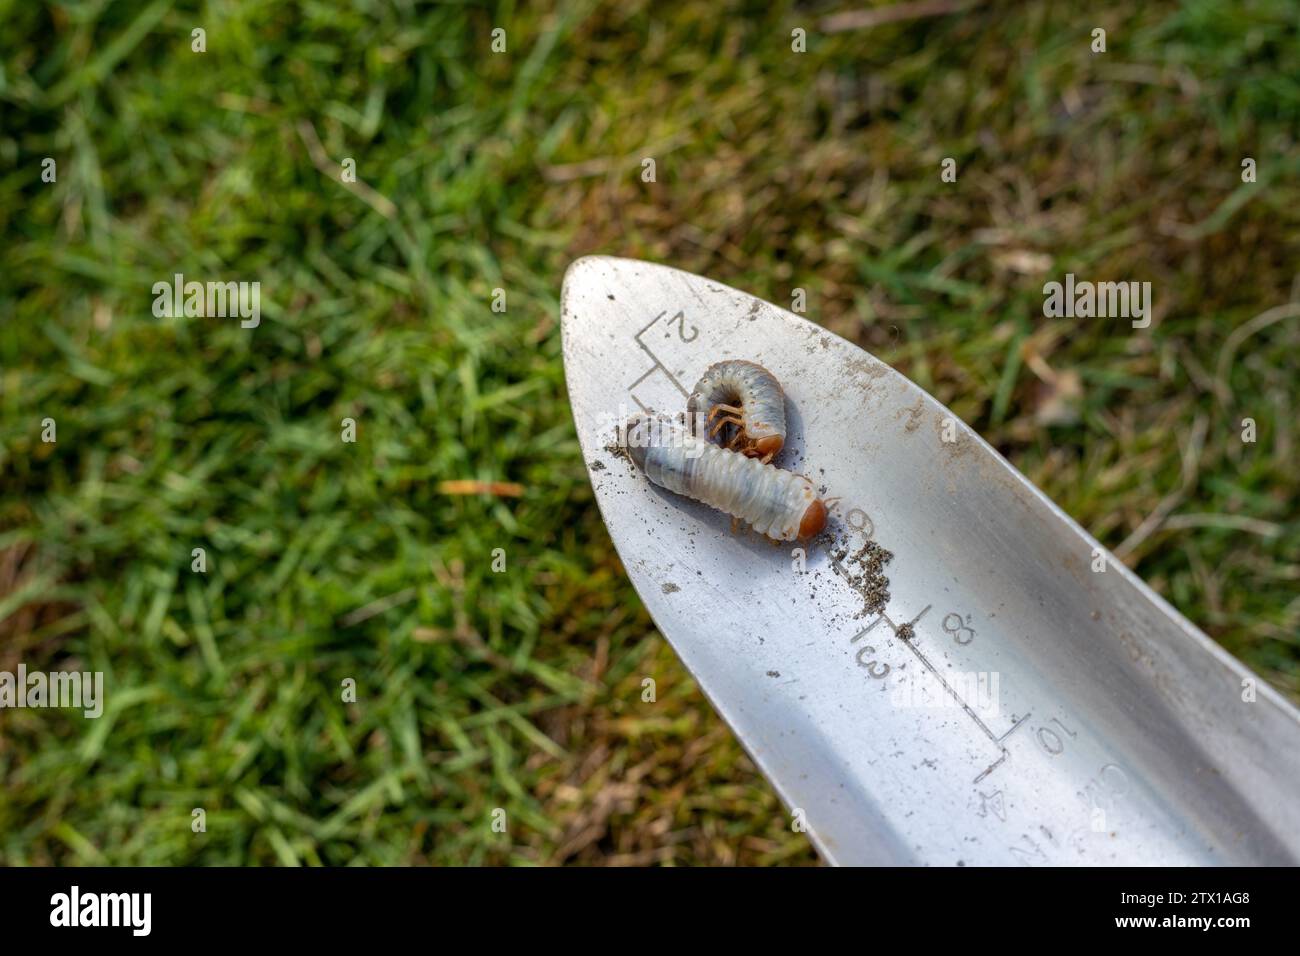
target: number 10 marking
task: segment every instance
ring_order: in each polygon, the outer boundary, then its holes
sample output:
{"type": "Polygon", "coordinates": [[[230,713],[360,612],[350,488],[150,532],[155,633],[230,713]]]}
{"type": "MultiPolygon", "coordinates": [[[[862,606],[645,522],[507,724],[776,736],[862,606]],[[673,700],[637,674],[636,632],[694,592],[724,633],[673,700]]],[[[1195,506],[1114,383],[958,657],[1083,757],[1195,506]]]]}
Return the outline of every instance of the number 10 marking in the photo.
{"type": "MultiPolygon", "coordinates": [[[[1036,736],[1040,744],[1049,755],[1056,756],[1063,753],[1065,745],[1060,735],[1047,726],[1042,726],[1036,730],[1036,736]]],[[[1071,730],[1063,724],[1059,718],[1052,718],[1051,723],[1055,723],[1065,734],[1072,739],[1077,737],[1077,733],[1071,730]]]]}

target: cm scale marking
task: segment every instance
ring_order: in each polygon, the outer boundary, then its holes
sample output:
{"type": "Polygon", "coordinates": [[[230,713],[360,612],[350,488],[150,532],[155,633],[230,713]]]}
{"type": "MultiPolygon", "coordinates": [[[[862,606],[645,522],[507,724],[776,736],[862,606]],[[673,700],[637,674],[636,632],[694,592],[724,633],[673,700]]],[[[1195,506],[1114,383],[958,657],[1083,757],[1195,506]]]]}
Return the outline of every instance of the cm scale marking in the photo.
{"type": "Polygon", "coordinates": [[[589,256],[569,267],[562,295],[564,359],[575,423],[601,512],[627,572],[660,629],[829,862],[855,864],[1003,865],[1293,864],[1300,860],[1300,713],[1163,601],[950,412],[909,380],[846,341],[776,306],[698,276],[636,260],[589,256]],[[712,364],[732,357],[770,368],[786,390],[788,440],[774,464],[810,477],[824,498],[840,498],[823,539],[781,545],[733,528],[725,515],[654,486],[617,452],[617,426],[637,411],[679,416],[695,381],[712,364]],[[888,604],[867,606],[839,557],[872,542],[892,552],[888,604]]]}

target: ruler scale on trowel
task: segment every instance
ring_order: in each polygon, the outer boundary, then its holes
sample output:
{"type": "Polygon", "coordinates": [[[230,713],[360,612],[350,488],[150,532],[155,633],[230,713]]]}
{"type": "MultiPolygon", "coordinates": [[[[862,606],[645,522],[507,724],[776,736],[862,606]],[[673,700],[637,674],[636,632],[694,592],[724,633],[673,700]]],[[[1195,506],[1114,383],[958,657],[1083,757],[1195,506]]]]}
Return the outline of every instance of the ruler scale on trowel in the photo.
{"type": "Polygon", "coordinates": [[[705,278],[640,261],[591,256],[572,265],[562,295],[564,358],[575,423],[601,512],[629,576],[662,632],[829,862],[852,864],[1012,865],[1293,864],[1300,860],[1300,713],[1113,559],[1096,572],[1097,543],[969,428],[916,385],[860,349],[790,312],[705,278]],[[680,416],[692,386],[709,364],[728,358],[749,359],[770,368],[786,389],[789,436],[776,465],[807,475],[835,504],[828,537],[799,551],[732,528],[726,515],[653,486],[616,449],[618,423],[641,411],[680,416]],[[888,604],[873,609],[850,581],[841,556],[869,542],[891,551],[888,604]]]}

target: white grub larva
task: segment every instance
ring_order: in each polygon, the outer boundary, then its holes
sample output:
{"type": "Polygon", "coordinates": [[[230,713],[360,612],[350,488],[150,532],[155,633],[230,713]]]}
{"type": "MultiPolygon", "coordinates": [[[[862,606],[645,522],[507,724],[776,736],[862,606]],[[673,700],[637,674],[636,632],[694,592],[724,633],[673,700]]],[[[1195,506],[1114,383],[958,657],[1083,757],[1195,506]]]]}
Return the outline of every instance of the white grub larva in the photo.
{"type": "Polygon", "coordinates": [[[723,426],[734,426],[735,432],[727,446],[747,456],[769,462],[784,446],[786,431],[784,392],[774,375],[761,365],[743,360],[726,360],[708,368],[689,396],[687,408],[688,419],[697,433],[716,441],[723,426]]]}
{"type": "Polygon", "coordinates": [[[623,445],[632,459],[652,483],[708,505],[750,524],[755,530],[777,541],[792,541],[816,536],[825,526],[828,512],[809,479],[717,446],[691,435],[684,427],[662,419],[638,416],[627,423],[623,445]]]}

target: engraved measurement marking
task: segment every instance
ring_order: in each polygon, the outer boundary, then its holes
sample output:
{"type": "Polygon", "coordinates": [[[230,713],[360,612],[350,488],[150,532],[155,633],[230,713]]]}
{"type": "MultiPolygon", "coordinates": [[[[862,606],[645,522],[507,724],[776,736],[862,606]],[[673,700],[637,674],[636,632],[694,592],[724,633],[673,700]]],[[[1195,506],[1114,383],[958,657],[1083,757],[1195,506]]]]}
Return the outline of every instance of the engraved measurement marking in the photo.
{"type": "MultiPolygon", "coordinates": [[[[928,604],[915,618],[903,625],[897,625],[882,611],[871,623],[851,638],[850,643],[854,643],[865,636],[883,620],[888,624],[897,638],[902,628],[913,628],[932,607],[928,604]]],[[[867,669],[870,676],[877,679],[883,679],[891,670],[891,665],[882,663],[875,660],[863,661],[864,653],[876,653],[876,647],[869,645],[865,645],[857,651],[855,658],[859,665],[867,669]]],[[[835,560],[834,565],[839,569],[839,563],[835,560]]],[[[847,573],[841,570],[842,575],[847,573]]]]}
{"type": "Polygon", "coordinates": [[[863,509],[855,507],[847,512],[845,516],[846,523],[852,528],[857,531],[863,532],[865,537],[870,541],[874,535],[874,524],[867,513],[863,509]],[[854,520],[855,516],[860,516],[859,521],[854,520]]]}
{"type": "Polygon", "coordinates": [[[999,758],[976,777],[973,783],[978,784],[986,778],[1009,757],[1009,752],[1003,742],[1022,725],[1028,720],[1032,714],[1028,713],[1024,716],[1015,720],[1012,727],[1001,736],[995,739],[1002,752],[999,758]]]}
{"type": "Polygon", "coordinates": [[[914,638],[904,643],[921,662],[926,668],[940,683],[953,699],[959,703],[961,707],[991,741],[998,743],[998,738],[979,716],[960,696],[951,686],[929,660],[920,650],[914,638]]]}
{"type": "Polygon", "coordinates": [[[1099,809],[1114,809],[1119,806],[1121,798],[1128,794],[1131,786],[1127,773],[1114,762],[1103,765],[1097,775],[1087,781],[1077,795],[1088,810],[1099,809]]]}
{"type": "Polygon", "coordinates": [[[957,644],[965,646],[971,642],[977,634],[970,625],[970,619],[969,614],[964,620],[960,613],[952,612],[945,616],[942,623],[942,629],[953,637],[957,644]],[[964,633],[969,635],[963,639],[964,633]]]}
{"type": "Polygon", "coordinates": [[[1049,859],[1040,846],[1027,834],[1021,834],[1021,840],[1029,847],[1009,846],[1008,850],[1015,855],[1021,866],[1033,866],[1035,859],[1048,864],[1049,859]]]}
{"type": "MultiPolygon", "coordinates": [[[[654,364],[628,387],[627,391],[643,412],[651,412],[632,391],[657,371],[662,371],[683,397],[689,397],[689,393],[680,382],[649,347],[641,340],[641,336],[668,314],[665,310],[654,317],[645,327],[633,335],[634,342],[651,358],[654,364]]],[[[699,329],[692,324],[690,336],[686,335],[686,324],[683,311],[679,311],[668,320],[670,327],[673,322],[678,322],[678,336],[681,341],[689,344],[699,337],[699,329]]]]}
{"type": "MultiPolygon", "coordinates": [[[[1029,713],[1015,719],[1010,729],[1000,736],[996,735],[970,706],[946,680],[920,649],[915,626],[934,605],[928,605],[907,624],[897,625],[883,611],[851,639],[852,644],[869,633],[883,620],[898,638],[902,628],[909,628],[913,632],[910,638],[902,641],[959,706],[975,723],[984,735],[1000,749],[1000,756],[981,772],[972,782],[977,785],[1008,759],[1009,753],[1005,745],[1006,739],[1023,725],[1033,715],[1029,713]]],[[[876,648],[871,645],[864,645],[855,656],[858,665],[867,669],[870,676],[876,679],[882,679],[890,673],[892,666],[873,659],[863,660],[864,654],[876,654],[876,648]]],[[[956,639],[962,628],[943,628],[956,639]]],[[[956,616],[959,623],[964,620],[960,615],[950,614],[943,620],[946,625],[950,618],[956,616]]],[[[975,633],[971,630],[971,640],[975,633]]],[[[838,570],[838,562],[834,562],[838,570]]]]}
{"type": "MultiPolygon", "coordinates": [[[[1043,726],[1036,731],[1036,736],[1040,745],[1050,756],[1057,756],[1064,752],[1065,745],[1060,735],[1049,727],[1043,726]]],[[[1058,718],[1052,718],[1050,722],[1056,724],[1072,739],[1077,737],[1077,733],[1071,730],[1058,718]]]]}
{"type": "MultiPolygon", "coordinates": [[[[978,785],[1003,763],[1008,759],[1009,752],[1003,742],[1022,725],[1032,715],[1028,714],[1015,720],[1012,727],[1001,736],[997,736],[979,716],[951,686],[921,651],[918,642],[915,638],[904,643],[940,683],[953,699],[959,703],[962,709],[976,724],[980,729],[1000,750],[1000,756],[974,779],[973,784],[978,785]]],[[[963,628],[951,629],[947,626],[950,618],[956,617],[959,624],[963,621],[962,617],[954,612],[944,618],[943,628],[946,632],[954,634],[954,638],[961,642],[957,635],[963,628]]],[[[971,636],[967,643],[975,637],[972,629],[971,636]]]]}
{"type": "Polygon", "coordinates": [[[1002,790],[998,789],[991,794],[985,794],[980,790],[979,794],[981,801],[979,815],[984,818],[990,811],[1005,824],[1007,818],[1006,813],[1005,798],[1002,790]]]}

